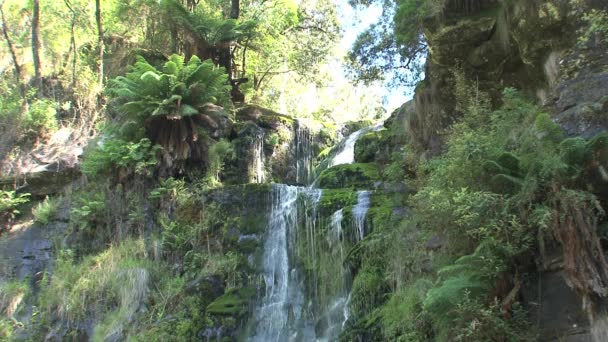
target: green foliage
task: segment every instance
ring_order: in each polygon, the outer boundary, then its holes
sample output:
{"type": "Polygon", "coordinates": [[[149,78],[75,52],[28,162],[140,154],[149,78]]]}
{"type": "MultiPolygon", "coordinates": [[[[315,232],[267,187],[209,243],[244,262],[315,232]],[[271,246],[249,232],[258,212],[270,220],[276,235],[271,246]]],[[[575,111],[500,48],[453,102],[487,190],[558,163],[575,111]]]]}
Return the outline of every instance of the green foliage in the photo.
{"type": "Polygon", "coordinates": [[[353,164],[345,164],[337,165],[323,171],[318,179],[318,185],[322,188],[346,188],[351,187],[361,189],[368,189],[373,187],[375,181],[379,180],[380,176],[377,165],[373,163],[355,163],[353,164]]]}
{"type": "Polygon", "coordinates": [[[438,273],[443,279],[440,286],[430,289],[423,303],[424,309],[438,325],[439,329],[447,331],[454,328],[451,324],[454,318],[453,312],[466,296],[476,300],[486,295],[498,275],[505,270],[504,256],[496,255],[496,250],[500,246],[490,246],[485,241],[477,248],[473,254],[464,256],[456,260],[454,263],[443,268],[438,273]]]}
{"type": "Polygon", "coordinates": [[[535,341],[538,339],[531,330],[531,325],[528,319],[526,310],[518,303],[514,305],[510,318],[506,318],[499,302],[495,300],[488,304],[478,300],[472,299],[469,293],[465,292],[464,296],[454,311],[454,319],[451,324],[446,333],[455,341],[493,341],[499,336],[504,336],[505,341],[535,341]]]}
{"type": "Polygon", "coordinates": [[[603,42],[608,43],[608,12],[594,9],[584,14],[582,18],[586,25],[581,31],[578,39],[579,45],[584,45],[588,43],[591,39],[596,39],[603,42]]]}
{"type": "MultiPolygon", "coordinates": [[[[550,229],[555,222],[555,209],[551,194],[556,183],[588,189],[599,189],[599,185],[590,186],[590,172],[584,176],[587,163],[586,155],[602,155],[590,152],[592,143],[579,139],[564,139],[563,131],[551,118],[512,89],[505,89],[502,108],[489,112],[486,102],[477,100],[480,95],[462,83],[460,97],[459,101],[464,117],[452,126],[447,141],[447,150],[442,156],[420,164],[417,172],[419,192],[413,196],[413,222],[427,234],[436,234],[446,239],[440,252],[449,261],[439,268],[437,281],[421,299],[421,328],[412,327],[407,331],[416,331],[421,341],[430,334],[423,322],[432,322],[432,333],[436,340],[472,341],[501,339],[509,341],[534,340],[519,304],[514,303],[508,320],[502,311],[499,302],[506,293],[495,294],[498,300],[489,296],[499,285],[506,275],[513,273],[514,261],[533,250],[538,232],[550,229]]],[[[393,276],[398,284],[404,284],[398,289],[408,289],[419,274],[394,267],[393,276]]],[[[408,333],[399,331],[389,319],[385,318],[385,325],[392,338],[407,340],[408,333]]],[[[407,303],[406,298],[395,297],[387,302],[393,307],[397,306],[391,300],[407,303]]],[[[396,243],[412,243],[405,234],[396,243]]]]}
{"type": "Polygon", "coordinates": [[[236,156],[235,152],[234,147],[227,139],[222,139],[217,142],[210,147],[208,156],[209,160],[209,167],[207,173],[208,182],[212,185],[217,185],[220,181],[220,174],[223,170],[225,163],[232,161],[236,156]]]}
{"type": "Polygon", "coordinates": [[[157,145],[152,146],[151,140],[144,138],[136,142],[131,142],[116,138],[110,138],[105,140],[101,140],[96,147],[90,150],[86,155],[81,167],[82,172],[86,175],[93,177],[111,174],[118,169],[123,169],[138,175],[146,175],[148,176],[152,174],[151,168],[157,164],[156,152],[161,148],[157,145]]]}
{"type": "Polygon", "coordinates": [[[166,265],[147,259],[148,251],[144,240],[128,240],[118,245],[112,246],[100,254],[86,257],[77,262],[69,250],[63,251],[54,267],[53,274],[48,284],[44,281],[40,296],[40,307],[46,320],[59,318],[70,324],[92,316],[100,317],[100,322],[95,329],[95,335],[102,339],[115,331],[121,332],[128,327],[123,324],[133,319],[139,306],[147,303],[151,296],[156,296],[157,304],[168,303],[161,301],[162,296],[172,292],[175,284],[166,265]]]}
{"type": "Polygon", "coordinates": [[[58,126],[56,115],[57,115],[58,104],[52,100],[46,99],[41,99],[33,102],[29,107],[22,122],[22,126],[25,132],[25,134],[33,137],[44,136],[56,130],[58,126]]]}
{"type": "Polygon", "coordinates": [[[23,328],[23,324],[16,320],[24,307],[24,304],[31,293],[31,290],[28,284],[28,280],[22,281],[13,280],[9,281],[2,280],[0,283],[0,339],[9,341],[17,328],[23,328]]]}
{"type": "Polygon", "coordinates": [[[18,194],[14,191],[10,191],[0,190],[0,223],[4,224],[8,222],[13,220],[20,212],[18,209],[19,206],[25,203],[29,202],[30,193],[24,193],[18,194]]]}
{"type": "Polygon", "coordinates": [[[106,200],[105,193],[100,191],[91,191],[80,195],[76,200],[71,210],[70,223],[73,227],[79,230],[93,230],[105,224],[106,222],[106,200]]]}
{"type": "Polygon", "coordinates": [[[108,91],[110,95],[117,98],[124,103],[119,107],[124,116],[122,120],[125,125],[141,125],[155,116],[164,116],[170,119],[190,116],[198,114],[201,106],[207,103],[225,104],[228,98],[229,85],[224,70],[215,66],[210,60],[202,61],[196,56],[192,56],[186,64],[183,56],[172,55],[162,68],[157,68],[148,63],[143,57],[138,56],[136,62],[125,77],[120,76],[115,79],[108,91]]]}
{"type": "Polygon", "coordinates": [[[32,209],[32,213],[36,222],[46,226],[55,216],[57,212],[61,199],[53,198],[46,197],[45,200],[39,203],[32,209]]]}
{"type": "Polygon", "coordinates": [[[428,289],[432,287],[432,283],[426,279],[421,278],[409,286],[394,293],[387,302],[381,307],[382,321],[382,333],[385,339],[390,340],[408,342],[417,342],[427,340],[426,336],[429,334],[430,328],[426,312],[423,311],[423,302],[426,296],[428,289]]]}

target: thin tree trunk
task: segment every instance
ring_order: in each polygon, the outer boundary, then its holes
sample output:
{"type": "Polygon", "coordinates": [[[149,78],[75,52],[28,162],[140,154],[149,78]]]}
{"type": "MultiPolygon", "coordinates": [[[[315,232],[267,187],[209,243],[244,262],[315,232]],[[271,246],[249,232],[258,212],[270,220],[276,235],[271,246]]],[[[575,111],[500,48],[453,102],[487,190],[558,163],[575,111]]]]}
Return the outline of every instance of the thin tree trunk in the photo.
{"type": "Polygon", "coordinates": [[[42,84],[41,66],[40,53],[40,7],[39,0],[33,0],[32,30],[31,38],[32,42],[32,52],[34,68],[35,75],[35,79],[38,89],[40,96],[43,93],[42,84]]]}
{"type": "Polygon", "coordinates": [[[21,82],[21,69],[17,59],[15,50],[12,42],[10,38],[7,26],[7,22],[2,8],[3,4],[2,2],[0,5],[0,13],[2,21],[2,26],[3,34],[8,46],[11,57],[12,58],[15,70],[15,75],[17,80],[17,84],[21,82]]]}
{"type": "Polygon", "coordinates": [[[71,29],[71,45],[70,49],[73,54],[72,67],[72,89],[74,89],[76,84],[76,72],[77,54],[75,36],[75,24],[77,16],[76,12],[71,5],[69,0],[64,0],[64,2],[72,14],[71,29]]]}
{"type": "Polygon", "coordinates": [[[104,34],[102,18],[101,7],[101,0],[95,0],[96,10],[95,15],[97,24],[98,36],[99,60],[99,70],[98,81],[99,89],[102,89],[103,85],[103,79],[104,65],[103,61],[104,51],[104,34]]]}
{"type": "Polygon", "coordinates": [[[240,10],[240,0],[231,0],[231,16],[229,16],[233,19],[237,19],[239,18],[240,10]]]}

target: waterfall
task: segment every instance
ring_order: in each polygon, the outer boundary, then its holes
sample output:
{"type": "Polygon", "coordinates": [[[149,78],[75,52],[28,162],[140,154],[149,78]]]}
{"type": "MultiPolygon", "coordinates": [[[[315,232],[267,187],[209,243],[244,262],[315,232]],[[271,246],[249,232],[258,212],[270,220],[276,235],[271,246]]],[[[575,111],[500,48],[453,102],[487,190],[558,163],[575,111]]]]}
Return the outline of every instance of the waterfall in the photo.
{"type": "Polygon", "coordinates": [[[272,188],[271,204],[272,204],[262,262],[264,282],[266,287],[264,295],[254,317],[256,323],[254,335],[250,340],[256,342],[289,341],[310,341],[315,339],[313,325],[304,309],[304,295],[298,273],[290,264],[290,253],[298,222],[298,207],[297,202],[300,188],[284,185],[274,184],[272,188]]]}
{"type": "Polygon", "coordinates": [[[264,131],[256,134],[253,144],[249,169],[250,181],[252,183],[261,183],[265,182],[264,152],[264,131]]]}
{"type": "Polygon", "coordinates": [[[377,131],[383,127],[383,121],[373,126],[366,127],[355,132],[349,135],[346,140],[340,143],[339,148],[341,149],[331,159],[328,164],[327,168],[337,165],[346,164],[350,164],[354,162],[354,153],[355,145],[358,139],[362,136],[371,131],[377,131]]]}
{"type": "MultiPolygon", "coordinates": [[[[265,291],[254,312],[251,336],[246,339],[253,342],[294,341],[336,341],[349,319],[350,285],[352,278],[349,270],[343,266],[347,250],[354,240],[346,236],[343,225],[345,210],[339,209],[328,218],[320,217],[318,207],[323,191],[314,187],[314,183],[310,188],[273,184],[271,190],[271,204],[261,264],[265,286],[265,291]]],[[[312,175],[312,133],[298,120],[295,143],[297,183],[308,184],[312,175]]],[[[365,218],[370,207],[371,191],[357,191],[357,204],[352,207],[353,229],[355,233],[355,241],[361,241],[365,235],[365,218]]],[[[357,139],[369,131],[379,128],[380,124],[354,132],[336,148],[337,152],[332,159],[330,165],[352,163],[354,159],[354,147],[357,139]]],[[[263,159],[259,168],[262,172],[256,174],[263,177],[263,159]]],[[[260,144],[260,156],[264,144],[260,144]]],[[[265,180],[257,176],[257,182],[265,180]]]]}
{"type": "Polygon", "coordinates": [[[370,206],[371,202],[371,191],[357,191],[358,199],[357,204],[353,208],[353,215],[354,223],[356,230],[358,234],[359,241],[363,239],[365,235],[365,218],[370,206]]]}
{"type": "Polygon", "coordinates": [[[335,267],[331,268],[334,272],[333,276],[337,284],[333,298],[329,303],[328,307],[324,309],[324,318],[326,326],[318,340],[321,341],[333,341],[338,339],[339,335],[348,319],[348,311],[349,293],[347,283],[350,277],[348,270],[341,266],[344,259],[344,239],[342,226],[343,216],[343,209],[340,209],[333,213],[330,219],[328,232],[326,239],[328,247],[329,259],[331,259],[326,261],[333,263],[335,267]]]}
{"type": "Polygon", "coordinates": [[[313,135],[308,127],[304,124],[302,120],[297,120],[296,125],[296,132],[294,142],[296,154],[296,182],[299,184],[309,184],[311,180],[312,170],[312,163],[314,158],[313,139],[313,135]]]}

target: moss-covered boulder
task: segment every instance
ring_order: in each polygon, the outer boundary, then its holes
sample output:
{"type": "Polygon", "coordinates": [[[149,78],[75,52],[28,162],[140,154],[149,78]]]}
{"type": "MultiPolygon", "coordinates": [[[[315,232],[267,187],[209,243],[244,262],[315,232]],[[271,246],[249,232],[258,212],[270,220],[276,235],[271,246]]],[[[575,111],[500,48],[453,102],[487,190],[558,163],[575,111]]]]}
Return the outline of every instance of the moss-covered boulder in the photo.
{"type": "Polygon", "coordinates": [[[240,317],[246,314],[249,310],[250,305],[255,298],[257,292],[255,288],[251,287],[243,287],[245,288],[232,289],[212,302],[207,307],[207,313],[214,315],[229,316],[240,317]]]}
{"type": "Polygon", "coordinates": [[[357,196],[356,192],[350,189],[327,189],[324,190],[320,199],[318,205],[319,214],[323,217],[328,217],[335,212],[340,209],[345,208],[349,206],[355,205],[357,201],[357,196]]]}
{"type": "Polygon", "coordinates": [[[245,185],[234,185],[212,190],[205,194],[203,212],[213,213],[215,221],[222,226],[227,242],[238,242],[241,235],[263,234],[266,228],[268,218],[266,214],[269,206],[269,195],[271,187],[270,184],[247,184],[245,185]]]}
{"type": "Polygon", "coordinates": [[[380,174],[377,165],[373,163],[355,163],[353,164],[347,164],[337,165],[323,171],[319,177],[318,183],[320,188],[330,189],[343,188],[372,189],[376,181],[380,180],[380,174]]]}
{"type": "Polygon", "coordinates": [[[389,147],[387,139],[389,134],[389,130],[381,130],[379,131],[372,131],[367,133],[359,138],[356,143],[354,152],[355,154],[355,162],[360,163],[367,163],[377,161],[377,159],[387,159],[385,158],[380,158],[383,154],[385,156],[389,147]]]}

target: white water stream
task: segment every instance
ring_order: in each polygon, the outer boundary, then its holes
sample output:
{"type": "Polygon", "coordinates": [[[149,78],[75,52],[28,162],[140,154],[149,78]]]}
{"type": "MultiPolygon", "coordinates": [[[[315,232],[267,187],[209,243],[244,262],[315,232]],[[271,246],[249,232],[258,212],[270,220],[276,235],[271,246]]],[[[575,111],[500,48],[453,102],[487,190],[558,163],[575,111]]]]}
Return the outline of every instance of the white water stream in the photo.
{"type": "MultiPolygon", "coordinates": [[[[261,263],[265,288],[265,292],[254,312],[252,336],[246,340],[255,342],[312,341],[336,341],[349,319],[350,288],[349,283],[351,276],[348,270],[342,266],[346,252],[344,248],[345,237],[343,224],[344,214],[343,209],[337,210],[329,219],[326,231],[322,231],[322,224],[317,212],[317,206],[322,195],[322,190],[311,187],[297,187],[273,183],[271,193],[271,208],[261,263]],[[296,266],[294,260],[297,238],[306,239],[308,245],[306,252],[308,260],[312,260],[312,268],[317,269],[319,261],[315,258],[323,253],[328,260],[323,261],[332,263],[328,269],[334,270],[336,287],[330,299],[314,307],[312,298],[306,298],[304,277],[296,266]],[[316,238],[321,233],[325,233],[325,245],[329,250],[320,250],[316,238]]],[[[295,133],[298,143],[297,182],[310,182],[312,157],[309,158],[312,142],[310,133],[300,129],[295,133]]],[[[357,241],[362,240],[366,234],[365,225],[365,218],[370,205],[371,191],[359,191],[357,203],[352,209],[353,223],[357,241]]],[[[357,139],[366,133],[379,127],[378,125],[360,130],[350,135],[338,146],[338,151],[330,162],[330,166],[354,162],[354,147],[357,139]]],[[[259,174],[251,180],[262,183],[265,178],[259,174]]],[[[263,168],[263,158],[260,162],[253,162],[254,168],[263,168]]],[[[319,284],[315,283],[312,292],[307,296],[315,296],[319,284]]]]}

